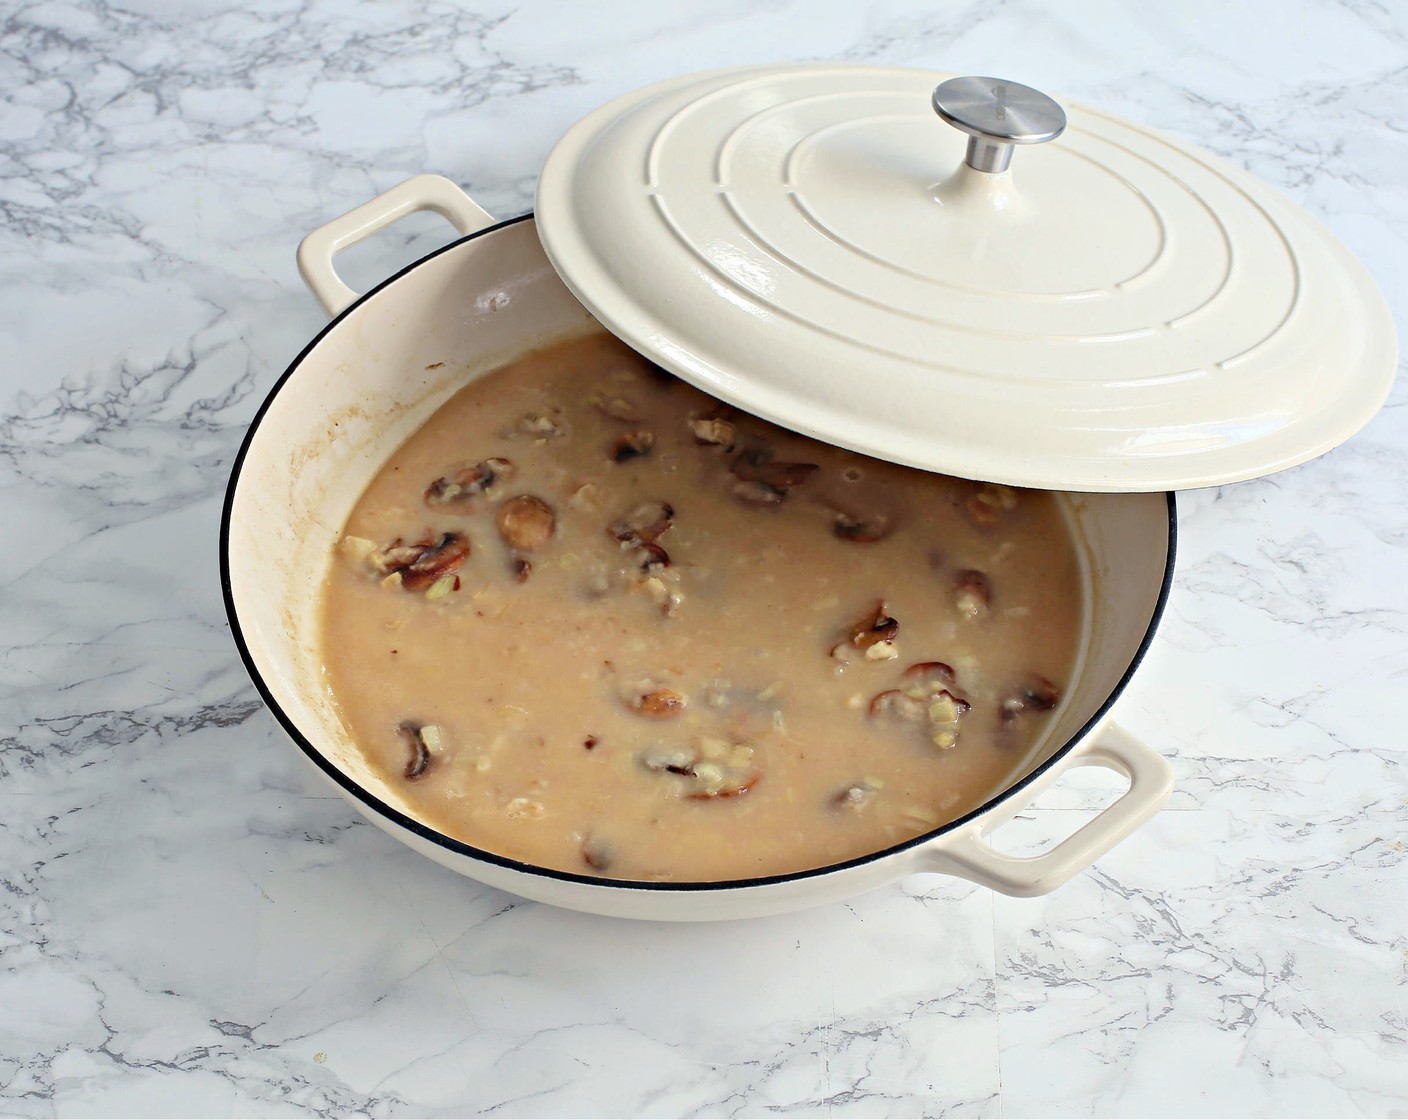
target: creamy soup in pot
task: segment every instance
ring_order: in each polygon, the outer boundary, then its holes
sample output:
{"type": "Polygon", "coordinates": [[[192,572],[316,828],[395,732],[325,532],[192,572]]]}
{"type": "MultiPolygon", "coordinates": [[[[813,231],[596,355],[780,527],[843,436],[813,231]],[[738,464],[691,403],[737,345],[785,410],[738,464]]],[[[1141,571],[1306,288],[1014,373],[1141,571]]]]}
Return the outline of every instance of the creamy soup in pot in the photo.
{"type": "Polygon", "coordinates": [[[1055,496],[925,473],[842,451],[745,415],[666,375],[612,337],[600,333],[534,352],[462,389],[392,456],[353,510],[325,581],[322,645],[328,684],[355,743],[422,821],[455,838],[502,856],[581,874],[633,880],[722,881],[830,865],[895,845],[973,810],[1011,782],[1035,748],[1069,680],[1084,611],[1077,553],[1055,496]]]}

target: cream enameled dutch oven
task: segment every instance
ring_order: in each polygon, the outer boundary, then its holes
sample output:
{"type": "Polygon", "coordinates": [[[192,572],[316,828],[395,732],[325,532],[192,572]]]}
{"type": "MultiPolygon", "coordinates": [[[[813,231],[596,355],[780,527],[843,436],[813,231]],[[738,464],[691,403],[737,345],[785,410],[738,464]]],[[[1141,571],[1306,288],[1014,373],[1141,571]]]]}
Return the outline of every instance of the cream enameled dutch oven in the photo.
{"type": "Polygon", "coordinates": [[[300,270],[333,320],[292,363],[254,420],[233,470],[222,527],[222,575],[231,626],[257,688],[296,744],[371,822],[442,865],[527,898],[614,916],[690,920],[756,916],[838,900],[922,871],[956,875],[1012,895],[1039,895],[1063,883],[1158,811],[1172,787],[1170,765],[1108,719],[1155,631],[1173,574],[1174,489],[1243,480],[1309,459],[1353,434],[1383,402],[1397,354],[1385,303],[1352,257],[1310,218],[1253,178],[1207,154],[1094,110],[1072,108],[1068,127],[1057,104],[1015,83],[906,70],[806,65],[723,71],[673,80],[624,97],[579,122],[556,147],[540,179],[537,214],[496,223],[447,179],[420,175],[308,235],[299,251],[300,270]],[[316,640],[318,591],[350,508],[388,455],[464,383],[522,353],[600,324],[655,361],[720,398],[796,430],[889,460],[984,480],[1075,492],[1062,499],[1084,555],[1089,610],[1076,674],[1025,774],[974,813],[913,840],[847,863],[784,876],[713,883],[623,882],[542,869],[473,848],[422,824],[357,754],[326,690],[316,640]],[[1094,765],[1124,774],[1128,792],[1042,856],[1002,855],[984,839],[1069,768],[1094,765]],[[412,212],[442,213],[464,236],[359,297],[335,275],[333,254],[412,212]]]}

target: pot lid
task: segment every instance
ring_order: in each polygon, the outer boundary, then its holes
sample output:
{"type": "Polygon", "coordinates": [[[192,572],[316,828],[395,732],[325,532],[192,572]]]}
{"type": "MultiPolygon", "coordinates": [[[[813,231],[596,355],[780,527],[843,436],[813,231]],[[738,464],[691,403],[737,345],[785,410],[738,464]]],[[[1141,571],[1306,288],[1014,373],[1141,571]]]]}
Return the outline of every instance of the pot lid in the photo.
{"type": "Polygon", "coordinates": [[[536,215],[543,247],[566,284],[608,329],[659,364],[725,401],[793,429],[882,459],[1013,485],[1095,491],[1163,490],[1232,482],[1286,468],[1329,450],[1367,422],[1389,392],[1397,345],[1387,306],[1359,263],[1324,228],[1265,184],[1214,156],[1096,109],[1057,103],[1016,83],[914,70],[811,64],[733,69],[671,80],[624,96],[585,117],[555,146],[540,177],[536,215]]]}

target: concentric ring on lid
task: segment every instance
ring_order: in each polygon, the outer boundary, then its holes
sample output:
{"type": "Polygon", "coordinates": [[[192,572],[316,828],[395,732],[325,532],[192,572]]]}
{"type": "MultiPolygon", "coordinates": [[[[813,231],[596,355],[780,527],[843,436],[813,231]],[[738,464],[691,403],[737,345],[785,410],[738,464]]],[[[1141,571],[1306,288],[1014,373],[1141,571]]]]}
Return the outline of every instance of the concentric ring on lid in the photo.
{"type": "Polygon", "coordinates": [[[1020,149],[1007,172],[987,173],[964,164],[966,136],[937,118],[929,101],[941,73],[821,64],[732,70],[677,79],[623,97],[583,119],[556,146],[540,178],[536,220],[546,252],[569,287],[604,324],[640,351],[702,388],[768,419],[843,446],[909,465],[1018,485],[1085,490],[1151,490],[1215,484],[1261,475],[1311,458],[1350,436],[1378,410],[1392,380],[1397,348],[1387,308],[1361,267],[1323,228],[1268,187],[1215,157],[1105,113],[1066,104],[1070,125],[1056,142],[1020,149]]]}

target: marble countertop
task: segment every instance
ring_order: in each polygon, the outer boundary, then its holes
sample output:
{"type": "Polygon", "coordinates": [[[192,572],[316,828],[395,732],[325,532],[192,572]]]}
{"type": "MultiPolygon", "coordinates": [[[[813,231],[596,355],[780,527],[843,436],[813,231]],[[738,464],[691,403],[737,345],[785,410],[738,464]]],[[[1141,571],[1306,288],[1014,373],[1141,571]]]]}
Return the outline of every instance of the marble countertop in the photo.
{"type": "MultiPolygon", "coordinates": [[[[933,875],[808,914],[706,927],[616,922],[518,901],[442,870],[363,822],[290,748],[244,673],[224,621],[215,559],[221,495],[244,429],[279,373],[323,323],[293,264],[301,234],[417,171],[445,173],[497,215],[525,211],[550,144],[580,114],[622,91],[678,72],[784,58],[834,58],[1005,75],[1136,118],[1213,149],[1268,180],[1321,219],[1366,263],[1405,327],[1408,285],[1408,8],[1365,0],[1177,4],[914,2],[395,3],[56,0],[11,4],[0,27],[0,535],[0,1115],[128,1115],[1408,1115],[1408,424],[1402,378],[1382,413],[1345,447],[1282,475],[1181,498],[1181,553],[1168,616],[1118,718],[1173,760],[1178,786],[1168,809],[1067,886],[1040,900],[1015,900],[933,875]]],[[[361,288],[445,240],[445,226],[428,216],[349,254],[347,272],[361,288]]],[[[1070,831],[1100,792],[1071,785],[1003,830],[1017,851],[1070,831]]]]}

